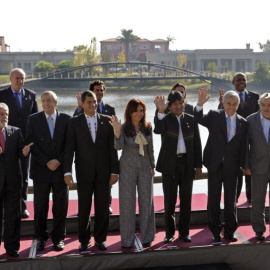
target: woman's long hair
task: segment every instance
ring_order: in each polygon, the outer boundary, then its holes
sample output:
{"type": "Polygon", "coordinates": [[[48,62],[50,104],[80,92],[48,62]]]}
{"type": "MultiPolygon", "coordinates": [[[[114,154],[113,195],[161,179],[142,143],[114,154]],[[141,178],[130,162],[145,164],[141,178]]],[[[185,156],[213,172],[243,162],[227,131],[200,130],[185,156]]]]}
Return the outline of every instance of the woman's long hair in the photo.
{"type": "Polygon", "coordinates": [[[152,127],[150,123],[146,122],[146,107],[144,103],[139,99],[133,99],[129,101],[126,108],[124,116],[125,120],[124,125],[124,132],[126,136],[131,137],[136,135],[135,127],[133,126],[131,116],[132,113],[137,111],[138,106],[141,105],[143,109],[143,114],[144,114],[141,120],[140,121],[140,131],[146,135],[150,135],[150,131],[152,127]]]}

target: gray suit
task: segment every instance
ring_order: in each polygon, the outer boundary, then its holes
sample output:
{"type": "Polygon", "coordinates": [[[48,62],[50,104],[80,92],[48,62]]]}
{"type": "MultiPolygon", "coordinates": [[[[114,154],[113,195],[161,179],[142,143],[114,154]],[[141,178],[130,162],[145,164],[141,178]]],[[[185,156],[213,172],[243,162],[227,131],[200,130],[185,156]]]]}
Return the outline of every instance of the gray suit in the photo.
{"type": "Polygon", "coordinates": [[[155,168],[152,133],[152,129],[149,136],[143,134],[148,144],[144,146],[144,156],[139,155],[139,146],[135,142],[135,134],[131,137],[126,136],[123,130],[123,125],[122,125],[120,138],[114,140],[114,146],[116,150],[122,150],[122,155],[120,159],[119,193],[120,207],[120,229],[122,246],[127,247],[133,246],[134,242],[136,211],[136,185],[137,187],[138,193],[140,224],[140,232],[143,244],[145,244],[153,241],[155,236],[155,221],[153,195],[153,180],[151,168],[155,168]]]}
{"type": "Polygon", "coordinates": [[[265,215],[264,211],[265,207],[265,198],[267,190],[267,186],[270,182],[270,139],[268,143],[265,137],[261,120],[261,115],[260,111],[251,115],[247,119],[248,123],[247,152],[245,166],[245,168],[250,168],[251,172],[251,189],[252,209],[251,218],[253,230],[256,232],[265,232],[266,229],[265,224],[265,215]]]}

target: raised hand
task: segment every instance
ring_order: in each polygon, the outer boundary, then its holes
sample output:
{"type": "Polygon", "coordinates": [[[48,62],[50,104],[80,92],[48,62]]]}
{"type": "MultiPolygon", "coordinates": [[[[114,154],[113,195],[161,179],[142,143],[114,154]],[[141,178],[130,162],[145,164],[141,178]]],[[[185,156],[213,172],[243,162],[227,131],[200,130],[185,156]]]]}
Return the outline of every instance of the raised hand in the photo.
{"type": "Polygon", "coordinates": [[[27,156],[29,154],[31,146],[33,145],[33,143],[29,143],[31,144],[26,145],[22,150],[24,156],[27,156]]]}
{"type": "Polygon", "coordinates": [[[83,93],[79,92],[78,92],[76,96],[77,101],[78,105],[78,110],[81,110],[82,108],[81,94],[83,93]]]}
{"type": "Polygon", "coordinates": [[[204,88],[203,87],[200,91],[199,89],[198,96],[198,104],[199,106],[203,106],[210,98],[210,95],[208,95],[208,90],[204,88]]]}
{"type": "Polygon", "coordinates": [[[219,89],[219,96],[220,94],[219,98],[219,102],[222,107],[223,105],[223,99],[224,93],[224,89],[219,89]]]}
{"type": "Polygon", "coordinates": [[[118,139],[120,137],[121,131],[121,120],[118,120],[118,118],[116,115],[111,117],[111,121],[108,122],[112,125],[114,131],[115,137],[118,139]]]}
{"type": "Polygon", "coordinates": [[[164,96],[156,96],[154,100],[154,102],[157,108],[159,113],[164,113],[168,106],[169,102],[167,101],[166,100],[164,96]]]}

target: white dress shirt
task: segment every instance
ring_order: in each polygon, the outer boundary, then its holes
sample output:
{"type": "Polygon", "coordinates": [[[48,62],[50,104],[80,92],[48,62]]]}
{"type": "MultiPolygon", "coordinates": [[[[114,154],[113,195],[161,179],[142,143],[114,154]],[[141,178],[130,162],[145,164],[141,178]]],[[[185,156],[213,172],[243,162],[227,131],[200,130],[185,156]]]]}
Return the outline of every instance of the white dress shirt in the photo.
{"type": "Polygon", "coordinates": [[[95,143],[96,138],[97,126],[98,125],[97,118],[97,114],[93,115],[92,117],[85,114],[86,119],[89,130],[90,130],[93,141],[95,143]]]}

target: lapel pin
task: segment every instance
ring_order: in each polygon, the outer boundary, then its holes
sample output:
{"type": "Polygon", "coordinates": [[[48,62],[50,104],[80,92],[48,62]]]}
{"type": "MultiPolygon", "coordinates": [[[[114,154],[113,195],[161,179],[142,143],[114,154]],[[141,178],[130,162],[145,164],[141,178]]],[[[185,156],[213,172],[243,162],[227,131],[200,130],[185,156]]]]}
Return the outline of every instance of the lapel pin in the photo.
{"type": "Polygon", "coordinates": [[[100,123],[103,124],[103,122],[100,123]]]}

